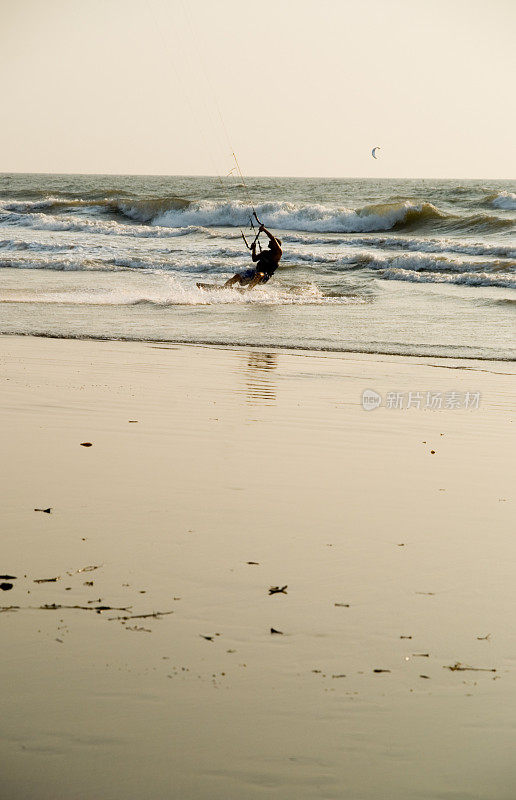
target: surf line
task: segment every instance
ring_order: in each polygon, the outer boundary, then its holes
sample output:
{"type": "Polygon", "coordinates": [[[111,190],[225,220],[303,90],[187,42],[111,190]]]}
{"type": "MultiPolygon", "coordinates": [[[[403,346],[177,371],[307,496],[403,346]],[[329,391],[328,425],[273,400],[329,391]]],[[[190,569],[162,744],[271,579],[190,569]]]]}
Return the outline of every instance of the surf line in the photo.
{"type": "MultiPolygon", "coordinates": [[[[184,0],[180,0],[183,14],[190,32],[190,37],[194,46],[198,63],[202,70],[204,80],[217,112],[235,166],[223,177],[228,178],[236,171],[240,180],[245,193],[245,198],[249,208],[249,227],[250,235],[254,235],[254,240],[250,246],[241,224],[237,226],[248,250],[257,245],[261,253],[262,249],[259,239],[260,230],[255,227],[255,220],[259,226],[262,224],[257,215],[251,195],[229,135],[217,96],[207,71],[201,47],[184,0]]],[[[223,178],[218,168],[202,124],[198,118],[190,94],[186,91],[178,69],[171,54],[171,48],[165,37],[163,29],[159,24],[152,4],[154,0],[146,0],[146,5],[160,39],[164,51],[175,74],[177,82],[188,105],[193,119],[203,142],[204,148],[210,159],[223,194],[230,208],[232,201],[223,178]]],[[[209,117],[207,99],[203,97],[204,104],[209,117]]]]}

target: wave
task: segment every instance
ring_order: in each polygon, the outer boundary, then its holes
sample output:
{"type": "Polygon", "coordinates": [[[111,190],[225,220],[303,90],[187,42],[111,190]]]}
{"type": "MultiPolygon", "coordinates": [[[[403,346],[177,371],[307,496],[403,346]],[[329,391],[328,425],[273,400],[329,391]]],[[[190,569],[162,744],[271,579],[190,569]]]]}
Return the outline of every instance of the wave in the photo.
{"type": "MultiPolygon", "coordinates": [[[[122,198],[129,198],[135,196],[132,192],[120,188],[116,189],[87,189],[75,190],[68,184],[67,188],[62,190],[57,190],[56,200],[90,200],[88,201],[122,198]]],[[[9,183],[2,189],[0,189],[0,198],[24,200],[30,199],[36,201],[41,201],[49,199],[49,192],[48,188],[37,188],[28,186],[18,187],[12,185],[9,183]]],[[[85,176],[73,176],[81,178],[85,176]]]]}
{"type": "Polygon", "coordinates": [[[125,225],[112,220],[91,220],[86,218],[58,217],[37,213],[22,213],[6,212],[0,208],[0,224],[12,226],[28,227],[37,230],[83,232],[87,233],[145,238],[169,238],[194,234],[200,234],[210,237],[217,237],[218,234],[199,226],[192,226],[180,227],[173,230],[166,228],[159,228],[140,225],[125,225]]]}
{"type": "Polygon", "coordinates": [[[5,239],[0,241],[0,250],[8,251],[55,252],[65,252],[75,249],[74,244],[58,244],[38,242],[30,242],[19,240],[5,239]]]}
{"type": "Polygon", "coordinates": [[[507,307],[516,308],[516,298],[498,298],[494,299],[490,298],[482,298],[482,304],[485,305],[502,306],[507,307]]]}
{"type": "Polygon", "coordinates": [[[149,198],[143,199],[135,198],[128,201],[118,201],[115,203],[111,203],[111,210],[115,210],[124,216],[139,222],[151,222],[164,213],[171,210],[181,211],[186,209],[191,205],[189,201],[176,197],[168,198],[149,198]]]}
{"type": "Polygon", "coordinates": [[[46,197],[42,199],[28,201],[4,202],[4,208],[8,211],[23,213],[33,213],[42,212],[51,214],[84,210],[94,213],[106,213],[119,214],[123,216],[143,223],[150,222],[156,217],[169,210],[182,210],[190,205],[190,201],[174,196],[157,198],[149,197],[114,198],[110,197],[88,199],[69,197],[46,197]]]}
{"type": "Polygon", "coordinates": [[[284,239],[285,243],[309,245],[327,245],[335,246],[339,245],[355,247],[369,247],[390,250],[408,250],[417,252],[436,253],[456,253],[474,256],[490,256],[502,258],[516,258],[516,247],[484,244],[479,242],[469,243],[459,241],[455,239],[441,239],[394,236],[387,235],[383,237],[371,236],[364,237],[350,236],[343,238],[333,238],[302,235],[285,234],[284,239]]]}
{"type": "Polygon", "coordinates": [[[458,285],[479,286],[506,288],[516,288],[516,277],[494,275],[487,273],[477,273],[473,272],[460,274],[434,273],[427,273],[404,269],[385,269],[380,276],[382,279],[391,280],[406,281],[418,283],[445,283],[458,285]]]}
{"type": "MultiPolygon", "coordinates": [[[[380,204],[368,206],[355,210],[344,207],[336,208],[320,204],[300,205],[288,202],[265,203],[257,206],[256,211],[261,220],[274,229],[328,233],[378,231],[410,226],[418,221],[423,223],[433,220],[443,219],[447,216],[429,203],[406,202],[380,204]]],[[[240,202],[225,202],[208,201],[190,204],[187,208],[179,210],[168,210],[153,220],[153,224],[163,227],[178,227],[186,225],[199,225],[205,227],[246,227],[249,223],[249,208],[240,202]]]]}
{"type": "MultiPolygon", "coordinates": [[[[147,226],[160,229],[171,229],[229,227],[248,227],[250,219],[250,208],[239,201],[209,201],[195,202],[173,196],[160,198],[124,198],[93,200],[48,197],[36,201],[1,202],[0,209],[5,214],[19,214],[20,224],[32,224],[21,221],[25,215],[34,224],[44,225],[40,217],[50,218],[51,224],[62,226],[55,230],[76,230],[75,225],[87,225],[91,232],[94,225],[108,226],[108,221],[86,219],[85,214],[95,216],[110,214],[129,219],[139,228],[147,226]],[[76,211],[82,215],[78,221],[76,211]]],[[[479,214],[463,217],[443,212],[430,202],[406,200],[373,204],[356,209],[318,204],[299,204],[282,201],[260,204],[255,207],[259,217],[270,227],[285,231],[303,231],[315,233],[355,233],[425,229],[439,227],[445,230],[486,233],[512,227],[513,220],[486,214],[479,214]]],[[[114,232],[114,220],[109,220],[112,227],[101,232],[114,232]]]]}
{"type": "Polygon", "coordinates": [[[488,199],[489,204],[497,209],[510,210],[516,210],[516,194],[508,191],[502,191],[495,195],[491,195],[488,199]]]}
{"type": "Polygon", "coordinates": [[[186,305],[300,305],[344,305],[369,303],[369,298],[364,295],[349,293],[326,295],[314,284],[291,288],[280,285],[270,285],[259,287],[252,292],[240,292],[232,288],[213,290],[200,289],[193,285],[182,285],[174,279],[165,286],[149,287],[143,291],[137,288],[91,289],[57,292],[41,291],[36,292],[16,291],[0,291],[0,303],[88,305],[99,306],[128,306],[149,305],[159,307],[186,305]]]}
{"type": "MultiPolygon", "coordinates": [[[[431,203],[406,200],[402,202],[392,202],[369,205],[355,210],[344,207],[337,208],[320,204],[300,205],[288,202],[267,203],[256,206],[257,215],[268,226],[281,231],[303,231],[317,233],[361,233],[365,232],[431,229],[437,226],[445,230],[488,233],[512,227],[512,220],[486,214],[479,214],[463,217],[442,212],[431,203]]],[[[249,208],[241,203],[208,201],[200,203],[191,203],[188,207],[177,210],[168,210],[154,219],[152,224],[164,227],[180,227],[186,225],[197,225],[205,227],[246,227],[249,222],[249,208]]]]}
{"type": "Polygon", "coordinates": [[[516,268],[516,262],[498,261],[463,261],[441,257],[435,258],[429,255],[404,255],[392,258],[365,253],[358,256],[359,265],[376,269],[398,269],[405,270],[409,269],[419,272],[433,272],[447,274],[472,273],[508,273],[507,278],[512,278],[511,272],[516,268]]]}
{"type": "MultiPolygon", "coordinates": [[[[202,260],[192,254],[188,257],[183,257],[178,260],[171,258],[159,259],[154,255],[146,257],[128,256],[111,256],[103,258],[83,257],[54,258],[42,256],[38,257],[32,255],[28,257],[14,254],[6,257],[0,256],[0,268],[60,271],[89,272],[142,271],[159,274],[174,272],[196,276],[226,274],[236,270],[228,269],[227,259],[211,259],[207,261],[202,260]]],[[[237,269],[244,269],[242,265],[237,269]]]]}
{"type": "Polygon", "coordinates": [[[470,216],[455,218],[450,214],[442,228],[450,232],[481,233],[485,234],[494,233],[510,229],[514,227],[514,223],[511,219],[503,218],[489,214],[478,213],[470,216]]]}
{"type": "MultiPolygon", "coordinates": [[[[91,272],[95,272],[116,271],[117,265],[108,261],[96,261],[92,259],[86,259],[76,260],[69,258],[58,258],[54,259],[34,258],[28,259],[12,257],[0,257],[0,269],[18,269],[80,272],[86,271],[91,272]]],[[[123,269],[123,264],[118,268],[123,269]]]]}
{"type": "MultiPolygon", "coordinates": [[[[66,271],[141,271],[158,274],[175,273],[191,276],[213,275],[220,276],[230,274],[248,267],[248,263],[241,251],[222,248],[208,252],[152,251],[147,255],[134,253],[115,255],[110,251],[97,248],[92,253],[91,248],[70,250],[66,253],[52,245],[43,246],[41,253],[35,252],[38,246],[34,242],[34,248],[29,250],[8,249],[4,256],[0,248],[0,268],[66,271]]],[[[477,260],[454,258],[424,253],[405,253],[393,255],[366,250],[360,251],[352,249],[342,255],[305,250],[289,250],[282,260],[276,277],[287,276],[295,269],[308,270],[315,275],[332,274],[366,269],[373,270],[395,269],[454,274],[478,272],[497,273],[502,276],[516,269],[516,261],[493,259],[477,260]]]]}
{"type": "Polygon", "coordinates": [[[510,273],[516,269],[516,261],[498,260],[489,260],[477,261],[448,258],[442,255],[436,257],[429,254],[419,253],[391,256],[368,251],[348,253],[342,256],[336,255],[325,255],[314,252],[290,253],[281,262],[283,266],[309,266],[318,272],[338,272],[342,268],[357,270],[366,268],[373,269],[399,268],[420,271],[459,273],[464,272],[506,272],[510,273]]]}
{"type": "Polygon", "coordinates": [[[70,198],[63,198],[45,197],[44,199],[32,200],[27,200],[3,202],[2,205],[5,210],[18,213],[30,213],[45,212],[52,213],[59,212],[63,210],[88,209],[100,211],[107,206],[108,202],[100,200],[92,201],[70,198]]]}

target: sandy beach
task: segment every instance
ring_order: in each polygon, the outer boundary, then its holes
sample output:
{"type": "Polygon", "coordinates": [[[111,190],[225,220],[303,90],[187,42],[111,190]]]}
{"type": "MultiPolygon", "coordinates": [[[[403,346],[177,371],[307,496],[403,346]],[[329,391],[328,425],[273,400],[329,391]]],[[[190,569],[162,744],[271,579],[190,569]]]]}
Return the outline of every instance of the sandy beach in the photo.
{"type": "Polygon", "coordinates": [[[256,798],[352,800],[513,800],[516,782],[514,758],[516,686],[514,491],[514,363],[131,342],[83,341],[5,336],[0,337],[1,392],[2,580],[1,735],[2,795],[13,800],[252,800],[256,798]],[[383,406],[366,412],[360,399],[365,389],[381,394],[383,406]],[[442,398],[442,408],[426,409],[428,391],[442,398]]]}

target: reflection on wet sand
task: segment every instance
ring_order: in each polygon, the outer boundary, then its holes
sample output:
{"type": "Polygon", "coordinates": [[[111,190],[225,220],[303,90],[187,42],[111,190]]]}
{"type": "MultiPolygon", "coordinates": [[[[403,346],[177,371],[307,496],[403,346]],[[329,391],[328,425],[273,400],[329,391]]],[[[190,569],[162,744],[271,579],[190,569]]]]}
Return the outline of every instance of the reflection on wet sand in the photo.
{"type": "Polygon", "coordinates": [[[8,800],[438,800],[513,800],[516,775],[513,734],[516,687],[511,607],[515,604],[512,442],[513,400],[507,374],[489,361],[473,374],[471,362],[438,364],[391,357],[325,355],[274,350],[276,356],[253,349],[185,346],[167,351],[136,342],[106,342],[0,336],[3,384],[0,401],[2,536],[0,608],[2,706],[0,736],[1,796],[8,800]],[[424,386],[443,394],[450,389],[450,365],[456,385],[480,390],[486,410],[363,410],[360,400],[364,387],[405,392],[424,386]],[[486,522],[496,537],[487,541],[486,522]]]}
{"type": "Polygon", "coordinates": [[[264,405],[274,405],[276,398],[276,385],[271,372],[277,368],[277,354],[273,352],[250,351],[248,357],[246,375],[247,398],[249,403],[264,405]]]}

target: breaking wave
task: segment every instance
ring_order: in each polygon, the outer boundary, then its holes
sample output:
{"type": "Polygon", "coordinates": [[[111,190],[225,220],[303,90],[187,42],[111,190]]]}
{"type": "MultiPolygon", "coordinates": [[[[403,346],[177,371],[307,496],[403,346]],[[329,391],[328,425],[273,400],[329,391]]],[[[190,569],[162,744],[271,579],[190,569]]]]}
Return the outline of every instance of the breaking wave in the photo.
{"type": "Polygon", "coordinates": [[[88,211],[94,214],[104,213],[119,214],[125,217],[144,223],[150,222],[159,215],[169,210],[180,210],[190,206],[190,201],[174,196],[160,198],[144,197],[111,197],[87,199],[68,197],[46,197],[42,199],[27,201],[28,200],[4,203],[5,210],[21,213],[30,213],[41,212],[51,214],[63,212],[88,211]]]}
{"type": "MultiPolygon", "coordinates": [[[[327,233],[347,233],[390,230],[445,219],[446,215],[441,212],[430,203],[418,203],[406,202],[380,204],[368,206],[355,210],[344,207],[336,208],[320,204],[302,205],[286,202],[268,203],[257,206],[256,210],[258,215],[268,226],[285,231],[301,231],[327,233]]],[[[236,227],[249,225],[249,208],[238,201],[224,203],[209,201],[201,203],[190,204],[187,208],[179,210],[169,210],[153,220],[153,224],[163,227],[182,227],[186,225],[199,225],[205,227],[236,227]]]]}
{"type": "Polygon", "coordinates": [[[510,181],[403,181],[273,178],[248,180],[258,217],[284,240],[283,257],[273,280],[248,292],[231,289],[197,289],[196,280],[222,284],[228,276],[250,266],[250,257],[242,242],[239,227],[249,231],[249,212],[241,186],[223,192],[216,178],[116,176],[46,176],[0,175],[0,331],[8,333],[166,341],[193,340],[291,346],[296,348],[500,358],[513,355],[512,319],[516,282],[516,244],[511,234],[516,226],[516,189],[510,181]]]}
{"type": "Polygon", "coordinates": [[[6,212],[0,208],[0,224],[30,228],[37,230],[83,232],[93,234],[148,238],[169,238],[199,233],[213,237],[219,234],[197,226],[188,226],[184,228],[178,227],[173,230],[165,228],[159,228],[142,225],[126,225],[110,220],[52,216],[39,213],[28,213],[6,212]]]}
{"type": "Polygon", "coordinates": [[[381,237],[373,236],[362,237],[350,236],[343,238],[327,238],[305,235],[286,234],[284,238],[284,242],[306,245],[329,245],[336,246],[340,245],[358,247],[369,247],[388,250],[408,250],[417,252],[438,253],[456,253],[474,256],[489,256],[503,258],[516,258],[516,247],[486,244],[478,242],[471,243],[449,238],[445,239],[421,238],[397,236],[385,236],[381,237]]]}
{"type": "MultiPolygon", "coordinates": [[[[40,200],[5,202],[0,203],[0,222],[53,230],[71,230],[139,236],[169,236],[168,229],[190,232],[202,229],[249,227],[249,207],[238,201],[211,201],[195,202],[176,197],[152,198],[122,198],[88,199],[48,197],[40,200]],[[116,217],[128,220],[122,230],[118,230],[116,217]]],[[[437,227],[443,230],[485,233],[495,232],[512,227],[515,223],[510,219],[486,213],[461,216],[444,212],[431,203],[424,201],[402,200],[364,206],[355,210],[345,207],[335,207],[322,204],[298,204],[284,201],[258,204],[256,208],[259,217],[269,226],[277,230],[316,233],[361,233],[404,230],[409,231],[425,230],[437,227]]],[[[508,208],[516,196],[503,191],[492,200],[493,205],[498,202],[500,208],[508,208]]]]}
{"type": "Polygon", "coordinates": [[[427,273],[404,269],[385,269],[381,275],[381,279],[392,280],[406,281],[418,283],[444,283],[460,285],[509,288],[513,289],[516,288],[516,276],[512,277],[508,276],[504,277],[485,273],[480,273],[472,272],[459,274],[437,273],[427,273]]]}
{"type": "Polygon", "coordinates": [[[499,209],[508,210],[516,210],[516,194],[508,191],[503,191],[495,196],[490,196],[490,204],[494,207],[499,209]]]}
{"type": "MultiPolygon", "coordinates": [[[[369,205],[355,210],[345,207],[334,207],[321,204],[301,205],[288,202],[264,203],[256,207],[257,214],[265,224],[277,230],[288,231],[303,231],[317,233],[361,233],[366,232],[428,229],[436,226],[452,231],[487,232],[500,230],[514,226],[511,220],[487,214],[478,214],[462,217],[443,212],[430,202],[399,201],[369,205]]],[[[249,223],[249,207],[239,202],[226,202],[207,201],[190,204],[180,208],[169,209],[153,218],[152,225],[173,228],[189,226],[214,227],[246,227],[249,223]]]]}
{"type": "MultiPolygon", "coordinates": [[[[106,272],[133,271],[159,275],[182,274],[191,281],[204,275],[211,275],[220,278],[247,268],[249,264],[241,250],[224,247],[215,250],[204,247],[203,251],[190,251],[165,249],[123,253],[114,253],[111,248],[78,248],[47,244],[42,247],[36,243],[27,243],[27,249],[5,240],[0,243],[0,268],[81,272],[101,271],[106,272]],[[1,248],[6,241],[8,246],[1,248]]],[[[491,274],[501,280],[512,279],[516,268],[516,260],[489,258],[450,257],[440,253],[410,252],[390,253],[372,248],[360,250],[351,247],[344,251],[318,251],[307,247],[287,250],[276,274],[277,278],[300,280],[299,269],[303,280],[308,270],[311,276],[337,275],[362,270],[384,271],[395,270],[445,274],[491,274]]]]}
{"type": "Polygon", "coordinates": [[[326,305],[339,305],[362,304],[370,301],[367,297],[357,294],[335,294],[331,296],[326,295],[313,283],[295,289],[279,285],[262,286],[252,292],[241,292],[233,288],[213,290],[200,289],[193,285],[182,285],[178,280],[171,280],[166,287],[148,287],[144,290],[136,288],[95,289],[49,292],[25,292],[19,291],[15,293],[0,290],[0,303],[23,303],[112,306],[132,306],[147,305],[161,307],[184,305],[326,305]]]}
{"type": "Polygon", "coordinates": [[[337,270],[341,267],[358,268],[366,267],[380,269],[390,266],[404,268],[409,267],[418,271],[445,271],[454,273],[474,271],[511,272],[516,268],[516,261],[502,260],[463,260],[456,258],[449,258],[443,255],[435,256],[423,253],[403,254],[395,256],[384,254],[379,254],[369,251],[356,252],[352,251],[344,255],[325,255],[314,252],[307,251],[289,253],[282,261],[283,266],[309,265],[317,269],[321,267],[331,270],[337,270]]]}
{"type": "Polygon", "coordinates": [[[434,257],[424,254],[403,255],[393,258],[365,253],[358,257],[361,264],[374,268],[383,269],[387,267],[391,268],[410,269],[418,271],[427,271],[453,273],[494,272],[511,272],[516,266],[516,262],[500,261],[462,261],[458,259],[450,259],[443,257],[434,257]]]}
{"type": "Polygon", "coordinates": [[[41,256],[27,256],[14,254],[9,256],[0,256],[0,268],[61,271],[80,272],[88,272],[145,271],[151,273],[175,272],[189,274],[196,276],[209,275],[218,275],[229,272],[226,259],[212,259],[204,261],[194,256],[179,258],[158,258],[154,255],[146,257],[128,256],[84,257],[63,257],[58,254],[56,258],[41,256]]]}
{"type": "Polygon", "coordinates": [[[66,252],[75,248],[73,244],[59,244],[39,242],[28,242],[21,240],[3,239],[5,240],[0,240],[0,250],[20,252],[66,252]]]}

